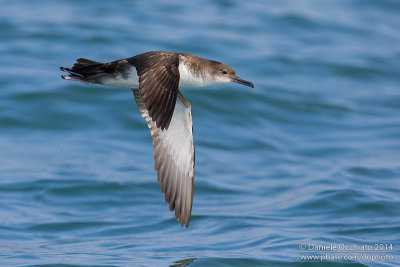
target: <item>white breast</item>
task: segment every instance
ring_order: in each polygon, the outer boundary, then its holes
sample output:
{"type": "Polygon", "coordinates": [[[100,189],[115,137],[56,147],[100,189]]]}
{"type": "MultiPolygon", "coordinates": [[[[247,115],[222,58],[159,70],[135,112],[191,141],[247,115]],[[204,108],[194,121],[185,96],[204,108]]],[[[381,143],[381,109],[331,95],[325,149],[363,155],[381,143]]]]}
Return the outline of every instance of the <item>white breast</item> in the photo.
{"type": "Polygon", "coordinates": [[[179,66],[180,79],[179,86],[194,87],[201,87],[215,84],[217,83],[212,76],[207,77],[195,76],[186,66],[182,61],[180,61],[179,66]]]}

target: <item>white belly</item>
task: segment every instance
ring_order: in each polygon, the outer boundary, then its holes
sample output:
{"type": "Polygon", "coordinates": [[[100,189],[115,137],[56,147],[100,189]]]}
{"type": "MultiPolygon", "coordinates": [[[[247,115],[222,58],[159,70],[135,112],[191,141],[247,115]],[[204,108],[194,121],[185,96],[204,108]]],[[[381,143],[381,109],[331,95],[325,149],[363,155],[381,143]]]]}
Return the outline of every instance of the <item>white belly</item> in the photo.
{"type": "MultiPolygon", "coordinates": [[[[226,82],[224,81],[217,81],[210,77],[207,80],[203,77],[196,76],[192,74],[182,62],[180,62],[179,67],[180,79],[179,83],[179,87],[183,86],[184,87],[201,87],[226,82]]],[[[131,69],[127,75],[123,76],[124,75],[119,75],[114,78],[107,79],[102,81],[102,84],[112,86],[132,88],[139,88],[139,78],[136,69],[133,65],[131,69]]]]}
{"type": "Polygon", "coordinates": [[[107,79],[102,81],[102,84],[112,86],[124,87],[131,88],[139,88],[139,78],[136,69],[133,65],[130,71],[127,75],[123,76],[124,75],[118,75],[114,78],[107,79]]]}

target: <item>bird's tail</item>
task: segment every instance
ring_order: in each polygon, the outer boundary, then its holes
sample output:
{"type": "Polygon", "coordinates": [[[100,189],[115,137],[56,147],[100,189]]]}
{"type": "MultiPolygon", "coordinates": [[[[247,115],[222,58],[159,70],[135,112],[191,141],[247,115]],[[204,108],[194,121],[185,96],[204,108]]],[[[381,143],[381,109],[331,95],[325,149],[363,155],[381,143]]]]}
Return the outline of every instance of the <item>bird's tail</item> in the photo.
{"type": "Polygon", "coordinates": [[[87,84],[100,83],[102,79],[106,74],[103,69],[104,64],[99,62],[94,61],[82,58],[78,58],[72,68],[60,67],[60,70],[64,71],[69,73],[69,75],[61,75],[62,79],[79,81],[87,84]]]}

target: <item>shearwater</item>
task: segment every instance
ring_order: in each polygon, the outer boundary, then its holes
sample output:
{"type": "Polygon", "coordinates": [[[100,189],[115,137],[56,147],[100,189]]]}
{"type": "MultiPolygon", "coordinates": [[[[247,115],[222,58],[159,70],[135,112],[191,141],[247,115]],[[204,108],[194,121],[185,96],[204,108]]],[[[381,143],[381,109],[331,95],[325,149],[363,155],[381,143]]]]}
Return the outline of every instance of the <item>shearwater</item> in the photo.
{"type": "Polygon", "coordinates": [[[198,87],[233,82],[245,85],[254,88],[253,83],[239,78],[233,69],[222,63],[188,54],[162,51],[151,51],[131,57],[107,63],[102,63],[82,58],[77,59],[72,68],[60,67],[62,71],[69,72],[68,76],[62,75],[62,79],[78,81],[88,84],[99,84],[131,88],[142,117],[146,120],[153,139],[155,166],[157,173],[158,180],[161,184],[161,190],[165,195],[165,199],[171,211],[175,210],[175,217],[183,225],[189,226],[191,214],[193,197],[195,153],[192,131],[191,105],[183,96],[177,88],[182,87],[198,87]]]}

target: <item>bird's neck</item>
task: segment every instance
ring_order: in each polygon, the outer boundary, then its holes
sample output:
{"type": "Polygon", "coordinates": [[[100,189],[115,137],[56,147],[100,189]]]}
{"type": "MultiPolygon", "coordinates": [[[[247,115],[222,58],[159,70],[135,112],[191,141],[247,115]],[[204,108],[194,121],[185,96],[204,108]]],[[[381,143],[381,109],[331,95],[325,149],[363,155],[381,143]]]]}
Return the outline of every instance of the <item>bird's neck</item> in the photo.
{"type": "Polygon", "coordinates": [[[190,55],[179,55],[179,65],[180,81],[179,86],[192,87],[202,87],[217,84],[219,83],[212,75],[211,71],[208,69],[208,65],[205,59],[197,57],[190,55]]]}

